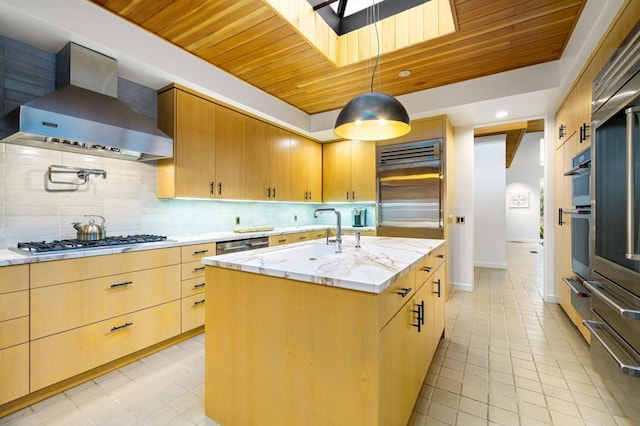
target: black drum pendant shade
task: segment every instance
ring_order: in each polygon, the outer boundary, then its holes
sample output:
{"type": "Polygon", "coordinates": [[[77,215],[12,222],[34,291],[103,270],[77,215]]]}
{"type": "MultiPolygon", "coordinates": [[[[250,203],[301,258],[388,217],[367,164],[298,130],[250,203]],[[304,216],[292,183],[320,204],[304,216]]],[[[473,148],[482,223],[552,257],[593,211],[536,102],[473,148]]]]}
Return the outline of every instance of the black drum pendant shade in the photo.
{"type": "Polygon", "coordinates": [[[339,113],[333,130],[337,136],[345,139],[366,140],[384,140],[398,137],[404,135],[410,131],[410,119],[406,110],[398,100],[391,96],[384,93],[371,91],[358,96],[349,101],[339,113]]]}

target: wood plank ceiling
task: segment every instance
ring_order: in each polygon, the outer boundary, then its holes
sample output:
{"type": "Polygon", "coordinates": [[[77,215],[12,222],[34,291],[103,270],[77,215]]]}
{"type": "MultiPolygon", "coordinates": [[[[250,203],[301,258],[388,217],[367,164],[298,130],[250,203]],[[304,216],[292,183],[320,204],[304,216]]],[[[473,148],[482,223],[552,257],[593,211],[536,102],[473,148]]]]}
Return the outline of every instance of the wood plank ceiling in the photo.
{"type": "MultiPolygon", "coordinates": [[[[256,87],[310,114],[339,109],[353,97],[367,90],[368,61],[337,67],[323,55],[264,0],[90,0],[95,3],[184,49],[256,87]]],[[[457,29],[454,33],[384,54],[380,59],[382,72],[377,74],[380,90],[396,96],[559,59],[587,0],[450,0],[457,29]],[[413,72],[408,78],[398,78],[398,72],[407,69],[413,72]]]]}

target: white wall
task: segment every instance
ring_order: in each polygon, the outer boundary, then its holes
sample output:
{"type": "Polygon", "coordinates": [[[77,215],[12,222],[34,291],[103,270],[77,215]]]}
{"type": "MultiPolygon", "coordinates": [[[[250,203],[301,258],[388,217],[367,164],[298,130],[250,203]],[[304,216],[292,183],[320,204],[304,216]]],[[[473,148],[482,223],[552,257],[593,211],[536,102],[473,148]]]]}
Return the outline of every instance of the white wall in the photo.
{"type": "Polygon", "coordinates": [[[510,167],[506,171],[506,197],[505,201],[506,213],[506,241],[539,242],[540,214],[540,181],[543,176],[543,167],[540,162],[540,139],[544,138],[544,132],[525,133],[510,167]],[[528,207],[511,207],[510,202],[510,197],[517,194],[526,194],[530,197],[528,207]]]}
{"type": "Polygon", "coordinates": [[[474,247],[474,265],[480,267],[506,269],[505,226],[505,196],[506,178],[505,163],[506,135],[494,135],[475,139],[473,164],[474,174],[474,218],[475,222],[474,247]]]}
{"type": "Polygon", "coordinates": [[[450,230],[454,261],[450,279],[455,289],[466,291],[473,291],[474,287],[473,251],[474,225],[474,200],[473,196],[474,186],[473,174],[474,170],[474,146],[473,127],[459,127],[454,129],[454,177],[455,187],[451,189],[454,191],[454,209],[451,213],[454,217],[453,223],[450,223],[450,230]],[[465,216],[465,224],[455,224],[455,216],[465,216]]]}

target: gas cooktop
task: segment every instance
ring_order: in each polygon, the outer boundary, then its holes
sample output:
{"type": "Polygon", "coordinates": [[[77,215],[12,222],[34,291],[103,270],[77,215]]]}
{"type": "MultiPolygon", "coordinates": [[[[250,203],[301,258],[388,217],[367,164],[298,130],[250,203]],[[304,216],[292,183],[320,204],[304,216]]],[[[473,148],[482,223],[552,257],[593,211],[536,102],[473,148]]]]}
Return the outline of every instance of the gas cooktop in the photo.
{"type": "Polygon", "coordinates": [[[56,240],[48,242],[43,241],[39,242],[18,242],[16,251],[29,254],[36,254],[55,253],[65,251],[98,248],[104,248],[125,245],[165,241],[168,237],[162,236],[143,234],[138,235],[116,236],[110,237],[100,240],[94,240],[88,241],[76,239],[72,239],[56,240]]]}

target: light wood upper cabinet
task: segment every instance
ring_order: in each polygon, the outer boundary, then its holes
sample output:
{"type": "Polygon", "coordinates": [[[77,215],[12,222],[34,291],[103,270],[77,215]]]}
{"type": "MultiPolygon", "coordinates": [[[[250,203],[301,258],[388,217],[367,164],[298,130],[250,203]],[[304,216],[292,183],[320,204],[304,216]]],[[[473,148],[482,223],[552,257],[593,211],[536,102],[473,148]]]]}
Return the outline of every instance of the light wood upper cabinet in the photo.
{"type": "Polygon", "coordinates": [[[323,202],[359,202],[372,201],[376,200],[375,187],[375,141],[353,141],[337,142],[323,145],[323,202]]]}
{"type": "Polygon", "coordinates": [[[256,119],[248,118],[246,130],[247,149],[246,154],[246,198],[253,200],[290,201],[292,196],[291,171],[291,147],[290,134],[281,129],[256,119]]]}
{"type": "Polygon", "coordinates": [[[214,195],[215,167],[215,121],[216,105],[203,98],[176,88],[172,88],[158,95],[158,127],[174,138],[174,156],[170,159],[158,160],[158,171],[157,176],[158,182],[157,193],[160,198],[185,197],[198,198],[210,198],[214,195]]]}
{"type": "Polygon", "coordinates": [[[245,190],[246,150],[246,123],[248,118],[242,114],[216,104],[215,149],[215,198],[228,199],[243,199],[247,196],[245,190]]]}
{"type": "Polygon", "coordinates": [[[322,198],[322,145],[297,135],[291,135],[291,144],[292,201],[320,202],[322,198]]]}

